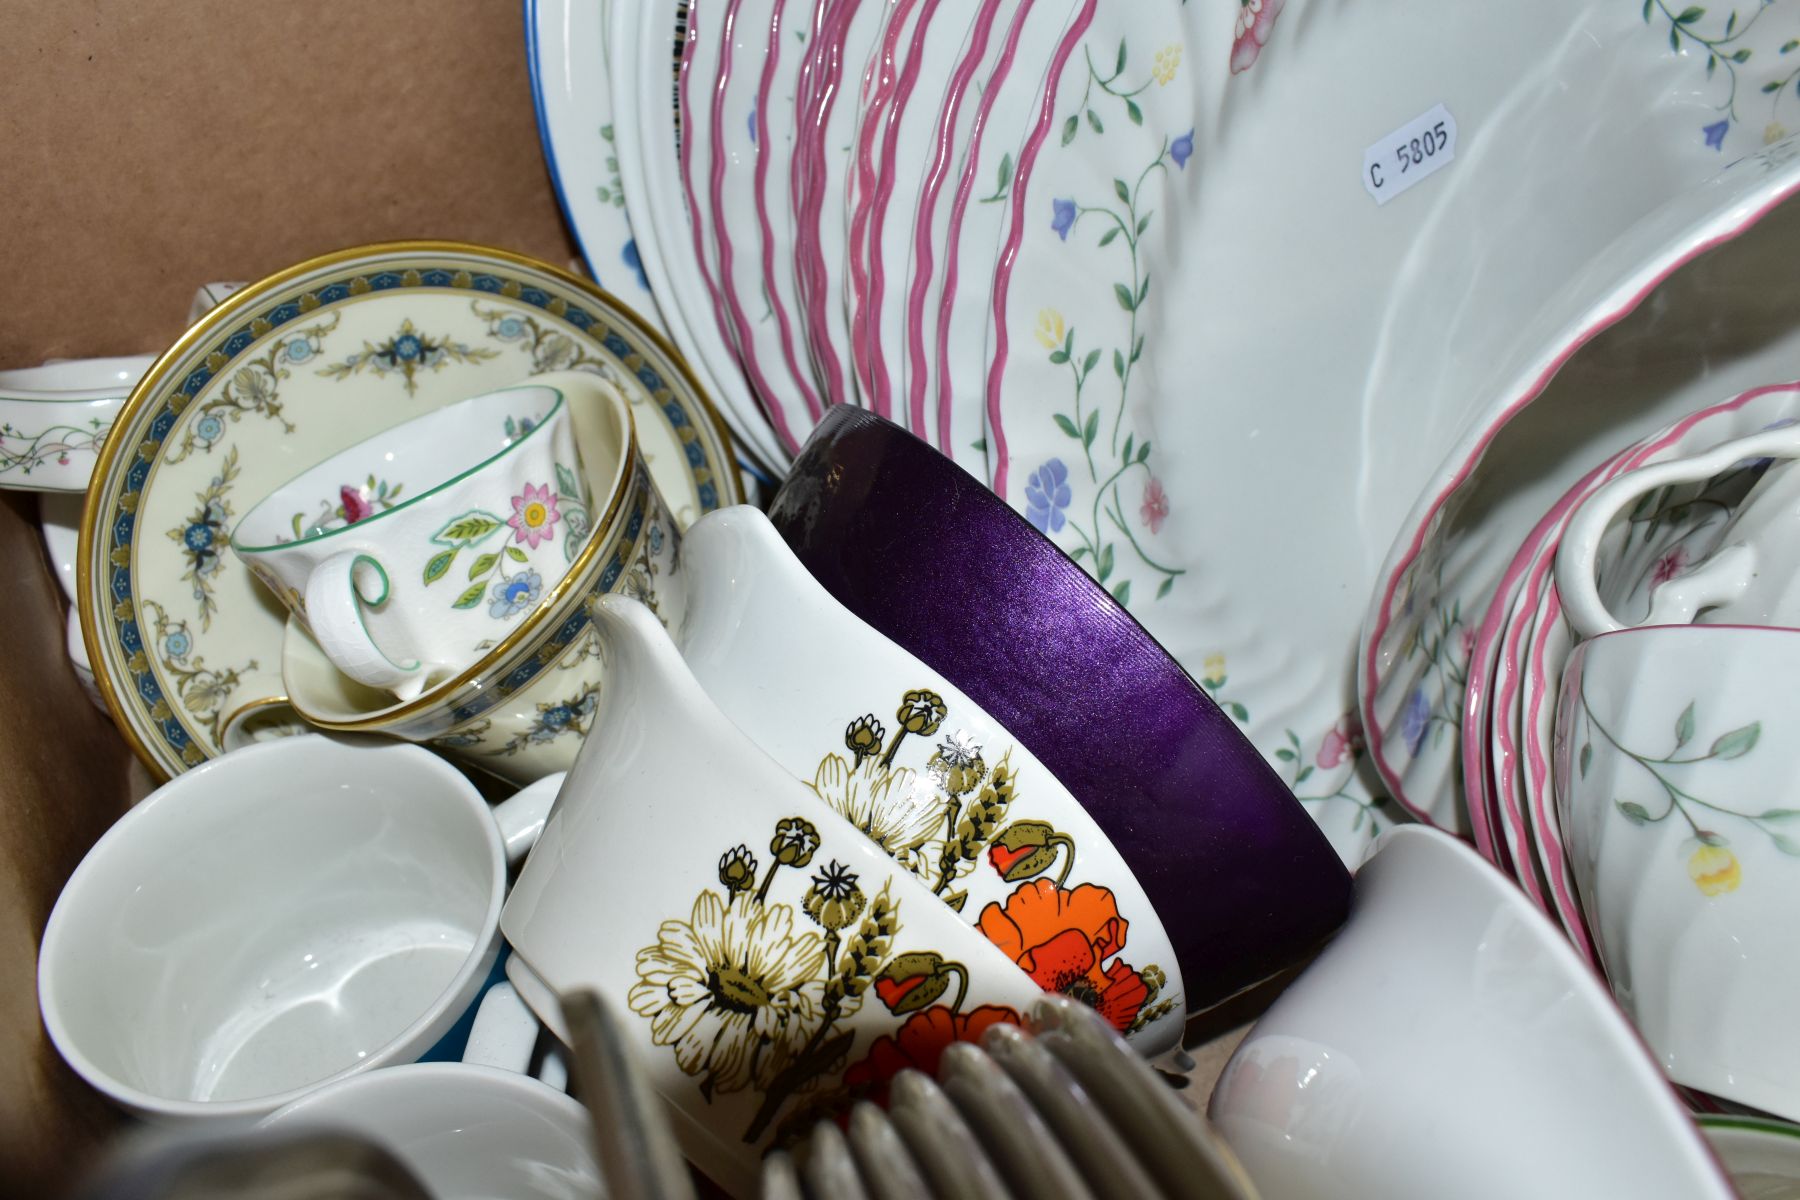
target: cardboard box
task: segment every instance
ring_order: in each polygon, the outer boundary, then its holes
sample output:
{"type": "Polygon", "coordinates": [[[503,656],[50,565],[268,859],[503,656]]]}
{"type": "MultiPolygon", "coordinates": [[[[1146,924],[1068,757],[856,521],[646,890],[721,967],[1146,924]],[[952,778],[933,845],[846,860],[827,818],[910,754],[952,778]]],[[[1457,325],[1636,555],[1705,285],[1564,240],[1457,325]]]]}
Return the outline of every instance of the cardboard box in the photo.
{"type": "MultiPolygon", "coordinates": [[[[0,302],[0,369],[52,359],[160,351],[180,333],[193,289],[207,281],[252,280],[326,251],[380,240],[429,237],[493,244],[567,266],[578,261],[540,153],[518,0],[321,0],[295,5],[195,0],[0,0],[0,249],[10,277],[0,302]]],[[[152,783],[109,722],[88,703],[63,656],[63,604],[37,537],[34,496],[0,492],[0,595],[6,596],[0,656],[0,1193],[34,1197],[59,1195],[125,1121],[59,1060],[38,1022],[34,971],[38,940],[61,885],[96,838],[152,783]]],[[[1194,1029],[1189,1042],[1225,1035],[1198,1048],[1194,1084],[1209,1087],[1237,1035],[1229,1032],[1267,999],[1250,997],[1194,1029]]]]}

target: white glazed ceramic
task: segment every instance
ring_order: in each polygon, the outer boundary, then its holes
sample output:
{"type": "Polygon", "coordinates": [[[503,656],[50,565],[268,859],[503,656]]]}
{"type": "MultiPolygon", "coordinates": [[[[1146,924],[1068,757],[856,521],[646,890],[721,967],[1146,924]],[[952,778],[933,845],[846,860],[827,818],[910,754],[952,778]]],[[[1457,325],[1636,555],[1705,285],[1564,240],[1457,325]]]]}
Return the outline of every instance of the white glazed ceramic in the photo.
{"type": "Polygon", "coordinates": [[[527,53],[540,136],[557,196],[595,281],[619,297],[660,333],[664,327],[641,262],[622,188],[610,87],[610,54],[606,41],[608,0],[590,4],[568,0],[529,0],[525,12],[527,53]]]}
{"type": "MultiPolygon", "coordinates": [[[[1518,804],[1531,855],[1547,885],[1548,899],[1576,947],[1593,961],[1591,944],[1563,847],[1550,764],[1558,690],[1564,665],[1577,638],[1563,612],[1561,596],[1553,577],[1558,542],[1553,536],[1536,552],[1525,592],[1535,609],[1527,628],[1507,632],[1507,653],[1516,664],[1516,674],[1502,690],[1501,704],[1514,713],[1518,728],[1505,759],[1518,804]]],[[[1665,585],[1689,563],[1699,561],[1714,548],[1733,512],[1763,469],[1753,465],[1687,486],[1670,486],[1642,496],[1628,517],[1607,530],[1594,563],[1605,607],[1656,621],[1673,596],[1665,585]]],[[[1718,407],[1690,426],[1682,441],[1697,442],[1728,423],[1718,407]]],[[[1766,391],[1767,401],[1793,400],[1793,389],[1766,391]]],[[[1653,460],[1659,451],[1639,445],[1632,453],[1653,460]]]]}
{"type": "MultiPolygon", "coordinates": [[[[1713,624],[1800,624],[1800,595],[1788,595],[1800,573],[1800,527],[1795,524],[1796,491],[1800,489],[1800,475],[1790,472],[1785,465],[1769,471],[1731,516],[1718,550],[1661,581],[1645,624],[1689,622],[1705,611],[1713,624]]],[[[1641,504],[1645,495],[1673,484],[1698,483],[1750,462],[1772,457],[1788,460],[1800,455],[1800,429],[1792,426],[1764,431],[1717,445],[1700,454],[1639,469],[1607,484],[1584,502],[1571,521],[1556,556],[1556,580],[1569,621],[1583,638],[1627,628],[1609,608],[1596,580],[1597,557],[1603,536],[1627,507],[1641,504]]]]}
{"type": "Polygon", "coordinates": [[[1800,178],[1800,162],[1780,148],[1734,165],[1696,196],[1721,206],[1711,218],[1679,228],[1655,221],[1620,236],[1620,253],[1635,246],[1648,264],[1629,272],[1528,378],[1524,377],[1470,432],[1402,528],[1377,587],[1365,627],[1361,661],[1363,714],[1385,779],[1422,816],[1458,828],[1462,796],[1453,784],[1458,741],[1420,739],[1425,717],[1454,705],[1454,661],[1429,657],[1429,633],[1451,623],[1453,645],[1502,588],[1507,563],[1520,538],[1570,486],[1617,448],[1728,395],[1800,373],[1800,339],[1794,336],[1800,291],[1779,267],[1800,235],[1800,209],[1780,203],[1800,178]]]}
{"type": "Polygon", "coordinates": [[[365,686],[388,689],[405,701],[472,664],[555,591],[595,528],[594,492],[585,482],[566,397],[553,386],[528,385],[479,395],[398,425],[333,456],[270,492],[231,531],[231,549],[307,626],[336,666],[365,686]]]}
{"type": "Polygon", "coordinates": [[[1674,625],[1604,634],[1579,645],[1565,669],[1557,719],[1556,787],[1565,847],[1613,991],[1672,1080],[1791,1119],[1800,1113],[1800,1051],[1790,1035],[1798,937],[1791,919],[1800,889],[1800,790],[1792,750],[1800,736],[1800,708],[1784,683],[1800,665],[1800,630],[1674,625]]]}
{"type": "Polygon", "coordinates": [[[1800,1127],[1785,1122],[1749,1117],[1704,1115],[1697,1118],[1699,1125],[1725,1165],[1743,1200],[1800,1200],[1800,1127]]]}
{"type": "Polygon", "coordinates": [[[687,614],[674,629],[675,640],[701,688],[735,726],[1022,966],[1044,989],[1082,995],[1147,1056],[1177,1045],[1187,1008],[1173,945],[1129,867],[1085,810],[1040,762],[961,691],[848,612],[804,569],[760,510],[740,505],[696,522],[684,539],[687,614]],[[1054,948],[1043,940],[1050,929],[1063,936],[1054,948]]]}
{"type": "MultiPolygon", "coordinates": [[[[763,109],[792,99],[769,92],[781,59],[796,60],[807,50],[805,42],[778,24],[788,6],[764,0],[731,0],[688,7],[689,39],[681,72],[683,188],[691,210],[697,245],[717,290],[715,319],[728,341],[770,427],[785,450],[791,454],[823,411],[803,342],[796,342],[787,306],[777,307],[776,292],[763,284],[765,263],[760,226],[764,215],[755,203],[755,179],[773,170],[762,141],[760,119],[763,109]]],[[[803,5],[797,0],[792,12],[803,20],[803,5]]]]}
{"type": "Polygon", "coordinates": [[[1225,1068],[1211,1103],[1211,1117],[1263,1195],[1287,1198],[1362,1196],[1512,1200],[1521,1196],[1730,1197],[1734,1194],[1693,1124],[1613,1003],[1553,926],[1502,876],[1448,834],[1409,825],[1384,834],[1357,875],[1355,904],[1347,927],[1260,1017],[1225,1068]],[[1447,1071],[1457,1081],[1454,1099],[1439,1086],[1447,1071]]]}
{"type": "Polygon", "coordinates": [[[360,1074],[319,1088],[263,1119],[259,1129],[351,1129],[383,1146],[409,1167],[437,1200],[592,1200],[605,1192],[592,1144],[591,1117],[580,1104],[525,1072],[540,1027],[509,984],[500,983],[483,996],[462,1062],[403,1065],[360,1074]]]}
{"type": "Polygon", "coordinates": [[[38,367],[0,371],[0,487],[81,493],[86,489],[101,446],[127,396],[153,360],[151,356],[53,361],[38,367]]]}
{"type": "Polygon", "coordinates": [[[881,1083],[915,1028],[977,1034],[992,1019],[1013,1019],[1040,992],[1030,977],[733,726],[710,701],[653,614],[633,600],[607,595],[593,606],[607,677],[591,732],[504,910],[501,924],[514,948],[507,973],[540,1018],[566,1038],[556,995],[590,987],[614,1004],[646,1072],[668,1103],[685,1154],[731,1191],[749,1188],[760,1152],[798,1105],[827,1104],[843,1083],[846,1098],[881,1083]]]}
{"type": "Polygon", "coordinates": [[[437,1042],[475,998],[496,957],[508,860],[522,857],[549,806],[554,784],[524,793],[493,810],[457,771],[416,747],[341,743],[315,735],[237,751],[158,789],[104,834],[72,874],[49,918],[38,958],[38,1002],[52,1042],[77,1073],[112,1100],[141,1115],[174,1119],[263,1115],[328,1081],[415,1058],[437,1042]]]}
{"type": "Polygon", "coordinates": [[[669,335],[708,394],[716,398],[735,435],[750,456],[773,468],[788,461],[761,413],[716,324],[710,294],[700,270],[681,186],[678,142],[668,65],[678,37],[675,0],[657,0],[653,3],[613,3],[609,15],[609,76],[613,112],[626,116],[614,123],[614,145],[640,262],[648,278],[669,335]]]}
{"type": "MultiPolygon", "coordinates": [[[[1502,826],[1501,815],[1484,815],[1502,802],[1488,779],[1492,680],[1503,645],[1507,617],[1535,567],[1551,562],[1563,529],[1578,505],[1605,481],[1635,467],[1700,452],[1723,441],[1793,420],[1800,412],[1800,387],[1782,385],[1752,389],[1730,399],[1695,411],[1596,466],[1545,511],[1495,583],[1480,584],[1494,589],[1484,616],[1462,611],[1457,600],[1432,615],[1438,638],[1455,638],[1455,646],[1426,642],[1427,656],[1444,664],[1442,679],[1464,691],[1459,740],[1449,741],[1452,752],[1463,746],[1461,782],[1477,847],[1506,870],[1512,867],[1496,841],[1502,826]],[[1462,655],[1467,655],[1466,682],[1458,682],[1462,655]]],[[[1462,549],[1493,557],[1500,546],[1493,540],[1524,518],[1514,495],[1516,473],[1527,468],[1526,448],[1551,435],[1548,427],[1533,431],[1534,441],[1516,445],[1503,441],[1483,467],[1494,471],[1471,485],[1466,514],[1457,516],[1452,536],[1467,539],[1462,549]],[[1489,506],[1496,497],[1505,505],[1504,516],[1489,506]]],[[[1628,558],[1608,570],[1619,574],[1607,584],[1609,601],[1626,606],[1645,568],[1654,573],[1658,564],[1637,562],[1643,545],[1659,540],[1658,504],[1645,501],[1643,531],[1631,534],[1638,551],[1620,544],[1628,558]]],[[[1618,353],[1643,352],[1636,339],[1627,340],[1618,353]]],[[[1439,717],[1434,712],[1419,725],[1428,734],[1439,717]]],[[[1699,547],[1689,547],[1680,564],[1663,564],[1677,571],[1699,547]]],[[[1593,349],[1612,354],[1611,335],[1593,349]]],[[[1647,586],[1641,608],[1630,609],[1636,616],[1648,613],[1647,586]]],[[[1608,538],[1622,542],[1626,529],[1620,525],[1608,538]]],[[[1519,424],[1522,431],[1536,424],[1535,413],[1519,424]]],[[[1434,735],[1420,744],[1436,745],[1434,735]]],[[[1483,564],[1471,580],[1488,570],[1483,564]]]]}
{"type": "MultiPolygon", "coordinates": [[[[373,733],[430,743],[475,766],[520,785],[569,767],[592,721],[603,678],[598,639],[586,610],[596,596],[617,590],[650,605],[663,621],[679,621],[686,592],[681,581],[681,537],[636,449],[629,410],[616,395],[584,395],[580,376],[558,375],[545,377],[575,400],[575,438],[593,497],[593,531],[560,583],[546,583],[544,598],[461,674],[404,701],[348,679],[297,621],[291,621],[281,655],[283,690],[297,714],[321,728],[373,733]]],[[[464,555],[448,574],[451,579],[481,568],[484,559],[464,555]]]]}
{"type": "Polygon", "coordinates": [[[224,718],[250,702],[286,694],[279,674],[285,611],[224,547],[229,526],[274,487],[346,447],[431,409],[548,372],[576,371],[596,377],[629,401],[643,457],[678,526],[741,498],[728,436],[673,350],[593,285],[530,259],[454,243],[396,243],[345,251],[305,263],[236,292],[200,320],[149,372],[125,410],[95,479],[80,550],[80,609],[91,660],[121,729],[153,771],[171,775],[218,753],[224,718]]]}

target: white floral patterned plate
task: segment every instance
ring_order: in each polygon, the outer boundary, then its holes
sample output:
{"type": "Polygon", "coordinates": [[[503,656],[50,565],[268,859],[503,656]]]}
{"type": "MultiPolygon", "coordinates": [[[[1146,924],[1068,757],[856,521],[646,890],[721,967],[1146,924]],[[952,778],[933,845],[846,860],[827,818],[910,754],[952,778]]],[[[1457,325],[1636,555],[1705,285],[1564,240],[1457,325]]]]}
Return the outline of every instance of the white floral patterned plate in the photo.
{"type": "Polygon", "coordinates": [[[225,549],[231,523],[268,492],[333,453],[422,411],[550,370],[589,369],[611,380],[628,398],[651,473],[680,526],[741,498],[729,437],[673,349],[592,284],[532,260],[478,247],[424,242],[357,248],[306,262],[237,292],[193,327],[151,368],[125,405],[96,470],[80,541],[78,603],[88,654],[116,720],[142,758],[158,772],[172,775],[218,754],[223,730],[239,708],[283,694],[280,663],[285,611],[225,549]]]}
{"type": "Polygon", "coordinates": [[[1453,829],[1467,829],[1462,789],[1456,786],[1458,698],[1463,690],[1462,629],[1486,610],[1519,537],[1596,461],[1715,397],[1800,372],[1800,283],[1778,266],[1800,243],[1800,212],[1783,202],[1800,187],[1800,158],[1791,142],[1744,160],[1622,235],[1552,307],[1582,306],[1560,335],[1545,339],[1529,372],[1501,390],[1508,399],[1469,431],[1462,449],[1448,457],[1403,528],[1371,600],[1361,651],[1361,699],[1372,755],[1388,783],[1414,814],[1453,829]]]}
{"type": "Polygon", "coordinates": [[[625,116],[614,124],[614,144],[639,254],[669,334],[703,387],[713,396],[743,449],[767,468],[782,468],[788,459],[754,399],[715,318],[710,283],[702,274],[682,185],[672,58],[680,45],[678,15],[685,19],[685,0],[646,0],[640,3],[615,3],[610,10],[607,44],[611,52],[609,80],[614,112],[625,116]]]}
{"type": "MultiPolygon", "coordinates": [[[[883,145],[864,255],[869,259],[870,290],[863,296],[852,296],[852,325],[863,328],[872,386],[897,420],[926,439],[937,439],[940,422],[925,331],[936,329],[936,310],[927,297],[941,296],[943,274],[956,259],[949,214],[994,207],[999,199],[979,191],[980,136],[992,111],[987,92],[1002,85],[1017,54],[1007,55],[1008,37],[1022,0],[984,0],[954,25],[939,19],[922,49],[908,56],[904,71],[917,73],[883,145]]],[[[938,446],[974,472],[985,476],[986,455],[979,445],[947,446],[939,439],[938,446]]],[[[983,274],[992,246],[971,265],[983,274]]],[[[1010,159],[1003,174],[1010,179],[1010,159]]]]}
{"type": "MultiPolygon", "coordinates": [[[[1177,0],[1083,0],[1051,56],[1046,95],[1015,155],[1006,229],[993,276],[985,378],[981,382],[993,487],[1110,589],[1241,724],[1352,863],[1381,825],[1375,805],[1357,773],[1361,737],[1348,711],[1352,640],[1368,555],[1351,496],[1363,466],[1343,425],[1355,418],[1325,390],[1272,389],[1254,376],[1303,367],[1310,354],[1287,352],[1254,325],[1243,293],[1210,269],[1201,248],[1215,164],[1197,149],[1209,123],[1226,122],[1232,111],[1216,93],[1228,60],[1217,7],[1185,6],[1177,0]]],[[[1314,272],[1284,251],[1270,266],[1297,280],[1314,272]]],[[[1252,227],[1239,226],[1213,240],[1256,241],[1252,227]]],[[[1231,143],[1214,152],[1247,160],[1253,147],[1231,143]]],[[[1277,324],[1292,341],[1291,313],[1277,324]]]]}
{"type": "Polygon", "coordinates": [[[609,52],[605,41],[608,0],[525,0],[526,49],[540,137],[558,200],[594,278],[659,332],[664,332],[661,314],[641,262],[620,179],[609,78],[609,52]]]}
{"type": "Polygon", "coordinates": [[[787,202],[795,134],[794,99],[800,64],[808,50],[810,4],[795,0],[738,0],[724,6],[733,31],[717,48],[719,77],[715,88],[701,87],[689,101],[704,121],[707,137],[687,160],[694,195],[711,215],[705,247],[713,262],[723,305],[718,317],[738,350],[746,374],[783,447],[795,451],[824,409],[798,313],[787,202]]]}
{"type": "Polygon", "coordinates": [[[1046,84],[1056,71],[1057,54],[1083,10],[1080,0],[1025,0],[1009,13],[997,12],[986,56],[972,81],[958,117],[969,122],[966,140],[957,144],[954,173],[931,205],[922,195],[915,235],[939,248],[943,257],[921,295],[917,278],[928,264],[922,258],[914,264],[905,333],[924,369],[922,385],[908,379],[908,409],[915,405],[919,387],[933,444],[965,468],[986,475],[990,472],[990,448],[981,397],[993,341],[988,326],[1004,232],[1017,221],[1014,199],[1030,177],[1022,146],[1032,135],[1046,84]]]}
{"type": "MultiPolygon", "coordinates": [[[[1018,167],[1031,171],[1002,253],[988,384],[989,450],[995,488],[1086,562],[1197,675],[1213,654],[1230,661],[1224,697],[1243,708],[1253,741],[1295,776],[1324,757],[1342,766],[1354,734],[1354,638],[1382,551],[1443,455],[1521,361],[1533,361],[1614,276],[1585,269],[1634,222],[1762,138],[1745,90],[1717,130],[1730,79],[1777,82],[1795,63],[1782,57],[1781,16],[1760,16],[1752,45],[1722,9],[1678,20],[1621,0],[1458,7],[1455,18],[1423,23],[1407,7],[1095,1],[1088,30],[1062,69],[1043,144],[1018,167]],[[1687,36],[1704,17],[1707,39],[1735,38],[1727,65],[1687,36]],[[1376,179],[1420,181],[1400,197],[1373,186],[1376,179]]],[[[1316,768],[1299,789],[1362,836],[1370,785],[1316,768]]]]}

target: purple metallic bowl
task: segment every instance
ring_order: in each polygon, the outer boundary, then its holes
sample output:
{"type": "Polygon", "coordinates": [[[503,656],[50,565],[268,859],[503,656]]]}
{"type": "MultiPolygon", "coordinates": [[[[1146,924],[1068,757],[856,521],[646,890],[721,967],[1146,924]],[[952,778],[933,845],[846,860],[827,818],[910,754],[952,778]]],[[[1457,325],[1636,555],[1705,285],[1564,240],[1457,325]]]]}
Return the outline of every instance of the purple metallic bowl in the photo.
{"type": "Polygon", "coordinates": [[[1192,1012],[1203,1010],[1299,961],[1343,923],[1351,899],[1350,877],[1329,843],[1296,799],[1235,725],[1146,631],[1074,562],[978,480],[901,427],[853,406],[834,407],[813,432],[772,503],[770,518],[803,563],[848,609],[961,688],[1045,764],[1089,811],[1133,869],[1174,942],[1192,1012]]]}

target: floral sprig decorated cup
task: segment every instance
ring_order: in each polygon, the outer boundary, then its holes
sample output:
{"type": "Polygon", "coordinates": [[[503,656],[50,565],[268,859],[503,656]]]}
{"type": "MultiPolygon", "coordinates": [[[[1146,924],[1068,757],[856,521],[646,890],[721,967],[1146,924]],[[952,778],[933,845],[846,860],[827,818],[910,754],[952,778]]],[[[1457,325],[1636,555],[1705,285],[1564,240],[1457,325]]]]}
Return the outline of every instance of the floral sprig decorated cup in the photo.
{"type": "Polygon", "coordinates": [[[554,387],[534,383],[470,398],[391,428],[318,464],[265,497],[232,530],[231,549],[307,626],[332,662],[356,681],[409,699],[474,662],[564,577],[592,528],[592,509],[565,397],[554,387]]]}
{"type": "Polygon", "coordinates": [[[851,614],[810,576],[760,510],[740,505],[704,516],[685,535],[687,614],[674,633],[685,661],[721,711],[766,752],[1027,971],[1041,987],[1086,1002],[1147,1055],[1177,1044],[1187,1010],[1187,995],[1168,933],[1127,863],[1088,813],[1039,760],[958,688],[851,614]]]}
{"type": "Polygon", "coordinates": [[[734,1194],[752,1194],[760,1155],[789,1127],[798,1130],[880,1088],[911,1060],[896,1050],[901,1044],[939,1050],[953,1040],[972,1040],[997,1021],[1015,1022],[1041,992],[1030,976],[812,790],[772,760],[714,706],[652,611],[627,597],[604,596],[593,607],[607,678],[592,728],[501,917],[513,950],[506,973],[540,1018],[567,1040],[558,994],[590,988],[616,1006],[639,1061],[671,1109],[684,1153],[734,1194]]]}
{"type": "MultiPolygon", "coordinates": [[[[610,384],[592,374],[563,373],[538,377],[567,397],[584,476],[577,482],[595,498],[591,532],[560,581],[543,581],[543,593],[532,609],[508,624],[480,615],[497,629],[474,663],[455,676],[404,702],[345,676],[295,616],[290,619],[281,657],[284,689],[293,709],[310,724],[339,731],[372,732],[433,745],[502,778],[522,784],[568,768],[592,722],[603,676],[598,639],[587,611],[593,599],[616,590],[644,602],[665,622],[678,622],[683,604],[680,534],[638,448],[628,403],[610,384]]],[[[457,556],[445,576],[464,576],[484,570],[481,546],[457,556]]],[[[494,544],[513,545],[511,525],[492,535],[494,544]]],[[[518,514],[528,527],[531,515],[518,514]]]]}
{"type": "Polygon", "coordinates": [[[1720,536],[1720,546],[1707,558],[1658,582],[1646,625],[1694,620],[1714,624],[1775,624],[1800,627],[1800,518],[1800,474],[1793,460],[1800,457],[1800,425],[1783,425],[1715,446],[1702,453],[1653,465],[1620,476],[1588,497],[1571,521],[1557,554],[1556,578],[1566,616],[1577,633],[1588,637],[1627,628],[1601,600],[1597,576],[1603,536],[1623,511],[1654,490],[1673,484],[1700,482],[1745,464],[1776,460],[1732,514],[1720,536]]]}
{"type": "Polygon", "coordinates": [[[1791,685],[1800,670],[1800,630],[1672,624],[1606,634],[1579,644],[1565,669],[1558,707],[1553,767],[1561,828],[1577,891],[1614,993],[1674,1081],[1793,1119],[1800,1118],[1800,1045],[1792,1035],[1794,998],[1800,982],[1800,769],[1800,704],[1791,685]]]}

